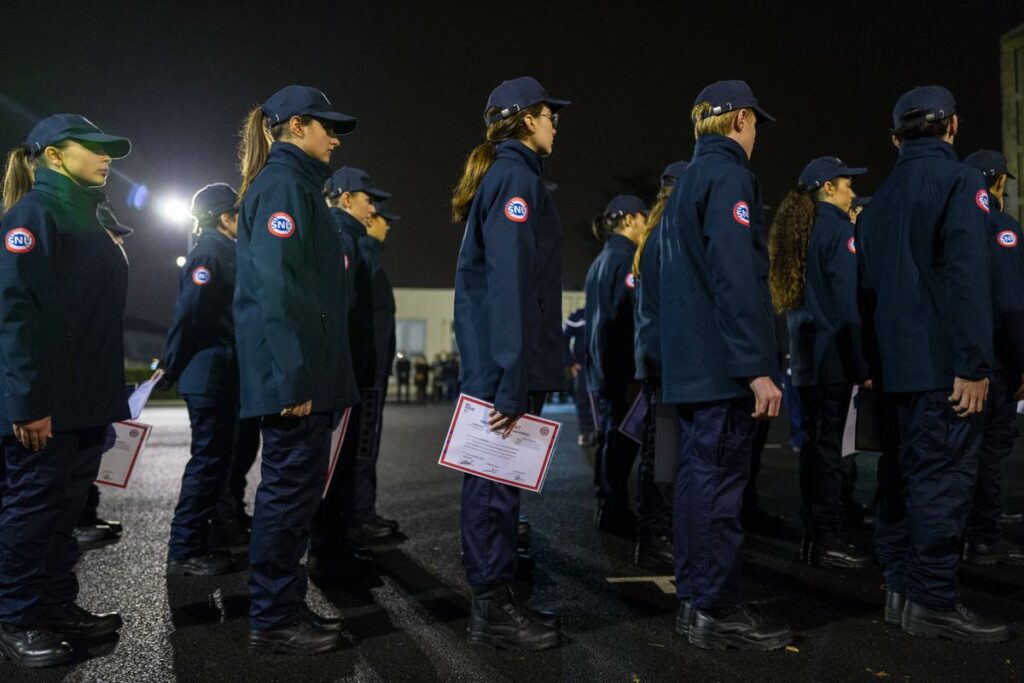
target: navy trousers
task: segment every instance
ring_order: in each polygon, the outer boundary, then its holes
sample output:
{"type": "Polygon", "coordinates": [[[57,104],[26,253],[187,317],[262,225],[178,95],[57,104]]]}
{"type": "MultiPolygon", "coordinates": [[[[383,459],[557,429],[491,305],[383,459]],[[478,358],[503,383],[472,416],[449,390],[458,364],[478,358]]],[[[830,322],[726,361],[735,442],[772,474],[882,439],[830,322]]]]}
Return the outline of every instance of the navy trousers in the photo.
{"type": "Polygon", "coordinates": [[[641,541],[649,541],[657,537],[667,537],[671,535],[672,501],[672,484],[656,482],[655,474],[656,434],[657,409],[660,398],[660,382],[656,380],[644,380],[644,399],[647,403],[647,411],[645,416],[643,440],[641,445],[638,468],[637,499],[636,507],[638,527],[637,532],[641,541]]]}
{"type": "Polygon", "coordinates": [[[676,555],[676,587],[679,598],[689,598],[695,607],[705,610],[725,608],[739,602],[739,574],[743,536],[740,514],[757,424],[752,417],[753,397],[699,404],[682,404],[677,407],[680,423],[680,454],[674,489],[673,532],[676,555]]]}
{"type": "Polygon", "coordinates": [[[179,498],[172,518],[169,542],[169,556],[177,561],[209,553],[209,531],[216,507],[231,467],[239,420],[238,405],[234,400],[207,396],[185,396],[191,427],[191,456],[182,475],[179,498]]]}
{"type": "Polygon", "coordinates": [[[105,442],[107,425],[93,428],[57,433],[39,453],[27,450],[11,435],[2,439],[3,456],[0,460],[0,622],[29,627],[44,618],[48,607],[76,601],[79,586],[73,569],[79,558],[79,550],[73,531],[91,486],[96,478],[105,442]]]}
{"type": "Polygon", "coordinates": [[[585,371],[581,369],[576,376],[573,382],[575,408],[577,413],[579,433],[595,432],[594,415],[585,371]]]}
{"type": "Polygon", "coordinates": [[[628,482],[638,451],[637,444],[618,430],[636,396],[636,387],[624,387],[607,388],[596,395],[596,402],[600,424],[600,435],[595,457],[595,480],[598,502],[602,507],[621,512],[628,511],[631,507],[629,499],[628,482]]]}
{"type": "Polygon", "coordinates": [[[883,457],[879,464],[879,513],[876,517],[876,552],[882,564],[887,590],[905,593],[910,600],[933,609],[950,609],[958,602],[957,568],[965,524],[973,494],[985,416],[957,417],[948,401],[949,389],[898,395],[893,396],[899,429],[899,464],[883,457]]]}
{"type": "MultiPolygon", "coordinates": [[[[999,540],[998,521],[1004,507],[1001,486],[1003,460],[1010,455],[1013,445],[1016,414],[1016,402],[1012,395],[1018,387],[1012,386],[1002,374],[995,373],[991,380],[984,419],[984,432],[978,460],[978,472],[973,500],[965,531],[966,538],[972,541],[990,544],[999,540]]],[[[1016,377],[1012,380],[1019,383],[1020,379],[1016,377]]]]}
{"type": "Polygon", "coordinates": [[[331,434],[336,418],[329,413],[316,413],[304,418],[265,416],[260,420],[263,443],[260,482],[255,499],[250,546],[250,626],[256,630],[266,630],[289,624],[300,617],[307,589],[307,577],[301,562],[309,544],[310,524],[321,500],[329,462],[331,434]]]}
{"type": "MultiPolygon", "coordinates": [[[[511,486],[466,474],[463,482],[460,517],[463,559],[468,585],[475,587],[490,587],[511,582],[515,576],[517,561],[519,500],[520,489],[511,486]]],[[[529,412],[538,416],[543,408],[545,393],[530,393],[529,412]]]]}
{"type": "Polygon", "coordinates": [[[255,462],[259,450],[260,440],[260,421],[256,418],[238,419],[229,468],[214,513],[214,522],[225,523],[241,518],[245,513],[245,494],[248,473],[255,462]]]}
{"type": "Polygon", "coordinates": [[[799,393],[802,410],[802,427],[806,437],[800,451],[800,485],[803,504],[802,515],[806,531],[814,538],[822,541],[839,535],[845,519],[845,509],[842,503],[842,493],[844,477],[844,465],[842,455],[842,441],[852,389],[847,383],[813,387],[800,387],[799,393]]]}

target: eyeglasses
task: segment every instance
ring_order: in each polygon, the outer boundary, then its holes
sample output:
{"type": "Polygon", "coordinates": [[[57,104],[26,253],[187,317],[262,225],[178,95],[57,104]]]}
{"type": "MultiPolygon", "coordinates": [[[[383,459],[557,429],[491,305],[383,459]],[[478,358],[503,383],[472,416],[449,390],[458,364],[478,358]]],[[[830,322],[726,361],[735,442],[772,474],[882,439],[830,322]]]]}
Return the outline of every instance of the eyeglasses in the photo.
{"type": "Polygon", "coordinates": [[[551,119],[552,127],[557,129],[559,122],[559,113],[549,113],[545,114],[543,113],[538,115],[540,117],[546,117],[551,119]]]}

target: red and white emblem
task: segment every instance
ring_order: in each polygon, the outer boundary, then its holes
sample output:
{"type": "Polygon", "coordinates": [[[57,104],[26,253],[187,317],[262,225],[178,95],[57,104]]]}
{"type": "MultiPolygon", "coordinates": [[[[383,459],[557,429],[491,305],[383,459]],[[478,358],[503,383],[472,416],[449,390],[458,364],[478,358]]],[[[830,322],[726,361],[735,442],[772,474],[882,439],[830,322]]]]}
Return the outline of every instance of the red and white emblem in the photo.
{"type": "Polygon", "coordinates": [[[507,219],[516,223],[523,223],[527,221],[529,213],[529,208],[525,199],[517,196],[512,198],[506,202],[504,209],[504,213],[507,219]]]}
{"type": "Polygon", "coordinates": [[[203,286],[209,283],[211,278],[211,274],[210,270],[202,266],[198,266],[191,272],[191,279],[194,284],[198,286],[203,286]]]}
{"type": "Polygon", "coordinates": [[[990,199],[986,190],[979,190],[976,194],[975,200],[978,207],[986,213],[990,213],[990,199]]]}
{"type": "Polygon", "coordinates": [[[1004,230],[997,234],[997,243],[1001,246],[1007,248],[1013,248],[1017,246],[1018,240],[1016,233],[1011,230],[1004,230]]]}
{"type": "Polygon", "coordinates": [[[635,289],[636,283],[636,279],[634,274],[631,272],[626,275],[624,279],[624,283],[627,288],[631,289],[635,289]]]}
{"type": "Polygon", "coordinates": [[[35,247],[37,241],[33,233],[26,228],[22,227],[11,229],[6,235],[4,241],[5,248],[11,253],[20,254],[25,254],[31,252],[35,247]]]}
{"type": "Polygon", "coordinates": [[[269,217],[267,225],[268,232],[274,236],[280,238],[287,238],[291,237],[295,230],[295,222],[291,215],[285,212],[276,212],[269,217]]]}
{"type": "Polygon", "coordinates": [[[741,201],[735,204],[732,211],[733,218],[739,223],[745,227],[750,227],[750,209],[748,203],[741,201]]]}
{"type": "Polygon", "coordinates": [[[855,237],[850,237],[848,240],[846,245],[848,250],[851,254],[856,254],[856,244],[855,237]]]}

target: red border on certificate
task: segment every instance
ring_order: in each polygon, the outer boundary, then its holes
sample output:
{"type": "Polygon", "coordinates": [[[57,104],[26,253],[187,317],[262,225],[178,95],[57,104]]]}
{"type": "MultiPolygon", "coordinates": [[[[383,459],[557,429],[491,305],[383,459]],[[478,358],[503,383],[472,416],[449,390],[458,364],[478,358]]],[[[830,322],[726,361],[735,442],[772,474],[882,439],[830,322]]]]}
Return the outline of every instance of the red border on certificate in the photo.
{"type": "Polygon", "coordinates": [[[339,426],[341,431],[337,444],[330,455],[329,465],[322,498],[326,497],[331,482],[336,468],[342,446],[343,445],[350,419],[352,408],[351,406],[344,410],[339,426]]]}
{"type": "Polygon", "coordinates": [[[124,489],[127,487],[139,456],[147,441],[151,432],[152,426],[130,420],[118,421],[118,423],[143,430],[143,436],[132,457],[132,460],[123,483],[115,482],[96,478],[95,483],[111,486],[124,489]]]}
{"type": "Polygon", "coordinates": [[[561,426],[560,423],[529,414],[523,415],[519,420],[526,420],[543,424],[552,428],[553,432],[540,469],[540,474],[537,481],[532,485],[495,476],[483,474],[457,464],[446,459],[453,432],[457,421],[465,404],[472,403],[486,408],[490,410],[494,408],[493,404],[462,394],[455,409],[438,464],[450,468],[461,471],[486,479],[535,492],[539,492],[543,485],[561,426]]]}

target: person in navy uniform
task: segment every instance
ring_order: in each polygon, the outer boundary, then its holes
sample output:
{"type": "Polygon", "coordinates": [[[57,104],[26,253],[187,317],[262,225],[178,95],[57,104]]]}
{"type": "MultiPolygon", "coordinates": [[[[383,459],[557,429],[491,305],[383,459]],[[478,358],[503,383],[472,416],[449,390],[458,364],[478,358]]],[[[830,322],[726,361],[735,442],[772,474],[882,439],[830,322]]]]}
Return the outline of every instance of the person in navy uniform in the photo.
{"type": "Polygon", "coordinates": [[[787,316],[791,381],[798,391],[802,428],[806,436],[800,450],[800,482],[804,536],[801,546],[801,560],[812,566],[854,569],[867,568],[871,557],[851,545],[843,535],[845,512],[842,502],[843,474],[842,440],[853,387],[869,381],[861,347],[861,334],[857,303],[857,266],[854,227],[849,218],[854,195],[852,180],[866,173],[866,169],[849,166],[836,157],[828,156],[813,159],[801,172],[797,185],[782,201],[769,232],[770,278],[772,300],[778,312],[787,316]]]}
{"type": "Polygon", "coordinates": [[[632,269],[636,246],[645,228],[648,209],[643,200],[633,195],[618,195],[609,202],[603,214],[596,218],[593,225],[594,236],[605,245],[589,268],[585,283],[585,314],[587,333],[587,384],[595,400],[599,433],[595,464],[595,483],[597,506],[594,521],[598,529],[632,538],[636,531],[636,519],[629,502],[628,482],[637,451],[637,445],[618,429],[639,392],[633,360],[634,329],[633,312],[636,281],[632,269]]]}
{"type": "Polygon", "coordinates": [[[348,292],[342,268],[344,256],[337,228],[322,198],[322,188],[330,173],[327,163],[341,136],[352,132],[357,120],[336,111],[324,94],[314,88],[293,85],[283,88],[249,113],[244,124],[240,149],[241,183],[238,221],[236,286],[233,307],[240,376],[241,418],[260,418],[262,439],[261,481],[255,498],[250,549],[250,630],[248,644],[251,653],[317,654],[339,648],[343,641],[338,622],[315,614],[305,605],[306,577],[300,562],[308,547],[311,522],[325,490],[332,434],[344,409],[359,403],[358,387],[353,375],[347,328],[348,292]]]}
{"type": "MultiPolygon", "coordinates": [[[[546,392],[559,390],[564,384],[561,343],[561,227],[554,199],[544,182],[545,158],[552,153],[560,109],[570,102],[550,97],[541,84],[530,76],[505,81],[492,91],[485,108],[486,140],[471,152],[452,199],[454,221],[467,221],[456,270],[454,327],[461,363],[462,392],[494,404],[490,417],[491,429],[508,436],[523,413],[540,414],[546,392]]],[[[468,635],[470,642],[501,648],[539,650],[560,645],[558,617],[529,608],[511,588],[517,560],[519,489],[467,474],[462,485],[461,536],[467,581],[472,591],[472,608],[468,635]]]]}
{"type": "Polygon", "coordinates": [[[997,525],[1004,509],[1001,483],[1003,462],[1012,450],[1015,433],[1016,402],[1024,397],[1024,265],[1024,250],[1020,224],[1002,210],[1007,180],[1015,177],[1008,172],[1006,157],[998,151],[980,150],[964,158],[964,163],[981,171],[988,187],[990,236],[989,243],[993,306],[993,336],[994,362],[984,421],[984,432],[978,459],[978,473],[971,510],[966,523],[963,560],[973,564],[1024,564],[1024,549],[1004,539],[997,525]]]}
{"type": "Polygon", "coordinates": [[[123,623],[118,613],[92,614],[77,604],[78,583],[73,570],[80,552],[72,532],[98,471],[110,424],[130,417],[125,387],[123,333],[123,315],[127,292],[127,263],[123,252],[97,219],[97,206],[106,199],[98,188],[106,184],[112,159],[125,157],[131,149],[128,139],[106,134],[83,116],[62,113],[42,119],[8,156],[4,187],[5,214],[0,222],[0,366],[4,387],[0,416],[3,456],[0,460],[0,655],[28,668],[61,665],[87,650],[89,642],[115,633],[123,623]]]}
{"type": "Polygon", "coordinates": [[[960,603],[956,574],[961,542],[975,482],[984,424],[984,406],[992,369],[992,305],[989,274],[989,198],[981,172],[958,161],[952,144],[961,127],[952,93],[939,85],[911,89],[899,98],[892,112],[892,138],[899,151],[897,162],[859,218],[855,228],[858,265],[858,303],[870,376],[875,388],[892,397],[899,431],[899,458],[879,459],[879,512],[876,518],[876,552],[884,571],[886,590],[885,620],[912,635],[950,638],[972,642],[998,642],[1010,636],[1006,627],[979,617],[960,603]]]}
{"type": "MultiPolygon", "coordinates": [[[[198,237],[180,272],[178,298],[161,365],[165,373],[160,384],[168,387],[175,383],[187,406],[191,429],[191,455],[182,476],[179,496],[171,523],[166,571],[168,575],[220,575],[230,573],[236,569],[230,553],[211,551],[210,538],[215,510],[231,468],[239,432],[243,425],[239,420],[239,384],[232,305],[235,287],[235,253],[238,218],[236,191],[224,182],[202,187],[192,198],[191,211],[198,237]]],[[[251,429],[252,421],[245,421],[244,428],[251,429]]]]}
{"type": "MultiPolygon", "coordinates": [[[[638,243],[632,265],[632,272],[635,278],[634,335],[635,377],[643,383],[643,400],[647,403],[638,469],[637,524],[637,539],[634,552],[634,561],[638,566],[668,573],[674,571],[674,552],[671,527],[672,497],[671,485],[660,483],[655,476],[656,428],[659,413],[665,414],[666,408],[660,398],[661,386],[660,300],[659,283],[660,272],[659,225],[665,207],[678,179],[690,164],[686,159],[669,164],[662,173],[659,191],[638,243]]],[[[669,407],[674,418],[675,408],[669,407]]]]}
{"type": "MultiPolygon", "coordinates": [[[[89,488],[85,505],[80,514],[73,533],[80,544],[97,544],[119,539],[123,532],[123,524],[119,521],[99,517],[100,490],[98,485],[94,483],[89,488]]],[[[97,218],[107,231],[113,241],[118,245],[125,257],[127,264],[127,256],[124,250],[124,238],[132,234],[135,230],[119,222],[108,200],[97,205],[97,218]]],[[[112,425],[108,430],[108,444],[115,438],[112,425]]]]}
{"type": "Polygon", "coordinates": [[[372,440],[375,412],[376,344],[375,340],[373,274],[371,264],[359,243],[366,234],[366,226],[374,212],[374,203],[391,195],[372,186],[369,175],[360,168],[342,167],[334,172],[324,185],[323,192],[343,245],[343,262],[338,264],[349,286],[348,332],[354,373],[361,397],[360,405],[352,409],[339,457],[337,472],[314,520],[311,553],[315,557],[318,580],[333,581],[339,578],[336,574],[351,556],[350,542],[359,546],[388,538],[397,532],[397,522],[389,523],[378,516],[373,506],[376,486],[376,463],[372,458],[372,440]]]}
{"type": "Polygon", "coordinates": [[[660,224],[660,305],[663,401],[678,404],[681,446],[674,491],[673,535],[686,560],[676,566],[677,595],[682,599],[675,629],[697,647],[766,650],[784,647],[793,637],[788,627],[760,614],[739,600],[739,570],[743,533],[739,514],[758,422],[778,415],[782,395],[774,379],[777,363],[772,305],[767,282],[768,264],[762,197],[759,184],[749,165],[758,125],[774,121],[759,105],[748,85],[741,81],[719,81],[703,89],[690,112],[696,138],[694,157],[674,189],[660,224]]]}
{"type": "Polygon", "coordinates": [[[585,308],[578,308],[573,310],[563,322],[563,333],[566,361],[573,380],[573,398],[575,405],[579,430],[577,445],[584,449],[596,444],[594,414],[586,379],[586,325],[585,308]]]}

